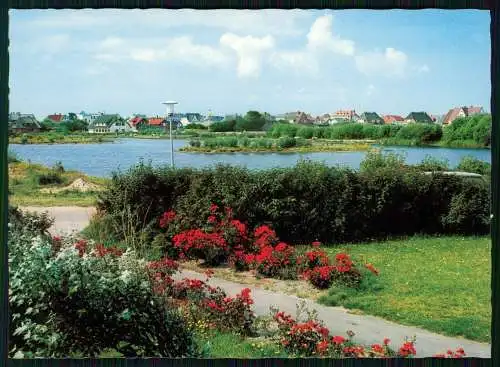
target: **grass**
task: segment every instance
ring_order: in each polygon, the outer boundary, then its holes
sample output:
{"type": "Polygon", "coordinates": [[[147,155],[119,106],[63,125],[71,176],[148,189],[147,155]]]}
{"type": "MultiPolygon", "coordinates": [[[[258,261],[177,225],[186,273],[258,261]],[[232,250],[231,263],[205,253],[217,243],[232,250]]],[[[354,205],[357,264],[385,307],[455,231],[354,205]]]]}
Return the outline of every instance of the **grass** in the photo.
{"type": "Polygon", "coordinates": [[[81,144],[100,143],[111,142],[117,136],[114,134],[108,135],[110,134],[102,135],[98,134],[78,133],[68,134],[52,132],[43,132],[37,133],[24,134],[16,136],[9,136],[9,144],[81,144]]]}
{"type": "Polygon", "coordinates": [[[206,352],[210,358],[259,358],[266,357],[283,358],[288,357],[286,353],[274,343],[270,340],[261,337],[257,338],[245,338],[231,333],[213,332],[206,336],[198,339],[198,343],[203,346],[206,352]]]}
{"type": "Polygon", "coordinates": [[[360,244],[324,249],[331,255],[345,250],[356,258],[365,258],[381,271],[376,283],[368,286],[364,291],[345,290],[332,287],[326,295],[320,297],[319,302],[328,305],[338,305],[387,319],[402,324],[416,326],[439,333],[451,336],[458,336],[482,342],[489,342],[491,338],[490,272],[491,266],[490,258],[491,242],[489,237],[417,237],[404,240],[394,240],[381,243],[360,244]]]}
{"type": "Polygon", "coordinates": [[[91,206],[95,204],[97,192],[100,188],[106,184],[107,180],[99,178],[91,177],[75,171],[58,171],[54,168],[49,168],[41,165],[18,161],[9,163],[9,202],[14,205],[21,206],[91,206]],[[92,191],[85,192],[75,189],[64,189],[78,178],[82,178],[86,182],[95,187],[92,191]]]}

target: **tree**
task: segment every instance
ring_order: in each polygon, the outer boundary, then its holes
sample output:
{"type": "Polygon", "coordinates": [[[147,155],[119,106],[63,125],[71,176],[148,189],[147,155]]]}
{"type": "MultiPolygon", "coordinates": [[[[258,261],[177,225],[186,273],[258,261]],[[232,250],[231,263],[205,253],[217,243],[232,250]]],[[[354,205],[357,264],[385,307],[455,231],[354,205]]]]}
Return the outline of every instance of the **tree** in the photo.
{"type": "Polygon", "coordinates": [[[244,118],[237,119],[236,124],[235,130],[240,131],[261,131],[266,122],[265,118],[260,112],[256,111],[248,111],[244,118]]]}

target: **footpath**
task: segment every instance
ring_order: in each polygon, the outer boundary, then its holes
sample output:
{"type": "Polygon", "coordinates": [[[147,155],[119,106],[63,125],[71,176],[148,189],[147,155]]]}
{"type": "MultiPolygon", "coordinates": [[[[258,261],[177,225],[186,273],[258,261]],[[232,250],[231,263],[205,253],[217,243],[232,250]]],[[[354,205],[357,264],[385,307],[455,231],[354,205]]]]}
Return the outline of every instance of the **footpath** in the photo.
{"type": "MultiPolygon", "coordinates": [[[[416,336],[416,342],[417,358],[431,357],[437,353],[445,353],[448,348],[453,349],[463,347],[468,357],[491,358],[491,348],[489,344],[476,342],[465,339],[449,337],[427,331],[419,328],[397,324],[377,317],[365,315],[356,315],[349,313],[347,309],[339,307],[332,307],[324,306],[312,301],[281,293],[268,291],[258,287],[249,286],[238,283],[216,278],[211,278],[208,283],[214,286],[219,286],[225,290],[229,296],[239,293],[242,288],[250,288],[254,302],[254,310],[257,315],[268,315],[272,306],[276,306],[281,310],[294,316],[296,312],[296,304],[301,301],[305,302],[308,308],[316,310],[318,314],[318,318],[322,320],[332,333],[339,335],[344,335],[348,329],[355,333],[354,339],[360,343],[366,344],[381,343],[385,337],[390,338],[394,346],[400,345],[406,337],[416,336]]],[[[91,208],[73,207],[52,207],[48,208],[36,207],[24,207],[20,209],[39,212],[47,212],[56,220],[50,231],[54,234],[60,234],[75,231],[80,231],[86,227],[95,210],[91,208]]],[[[189,278],[205,279],[205,275],[189,270],[183,270],[176,275],[176,279],[189,278]]]]}

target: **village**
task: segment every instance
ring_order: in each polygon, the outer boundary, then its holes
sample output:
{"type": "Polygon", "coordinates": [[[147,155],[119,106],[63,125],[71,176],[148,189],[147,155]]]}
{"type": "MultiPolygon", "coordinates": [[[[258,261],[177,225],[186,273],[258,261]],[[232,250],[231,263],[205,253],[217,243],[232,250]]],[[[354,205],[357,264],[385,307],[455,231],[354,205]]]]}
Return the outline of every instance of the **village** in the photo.
{"type": "MultiPolygon", "coordinates": [[[[85,131],[91,134],[100,134],[133,133],[145,128],[163,130],[167,128],[170,120],[174,129],[190,127],[207,128],[215,123],[238,118],[240,115],[228,115],[224,116],[214,115],[210,110],[207,114],[195,113],[174,113],[168,116],[150,116],[143,114],[134,114],[125,118],[117,114],[108,114],[103,112],[89,113],[83,111],[79,113],[54,113],[49,115],[42,120],[37,119],[33,113],[10,112],[9,117],[9,134],[32,133],[50,130],[59,124],[67,122],[81,122],[78,131],[85,131]]],[[[411,112],[405,117],[393,114],[379,114],[375,112],[364,112],[359,114],[354,110],[350,109],[314,116],[302,111],[273,115],[267,113],[263,114],[267,121],[272,122],[306,125],[327,126],[344,123],[366,123],[380,125],[388,124],[405,125],[411,123],[432,123],[447,126],[459,117],[468,117],[485,113],[484,108],[480,106],[463,106],[451,108],[445,115],[433,115],[423,111],[411,112]]]]}

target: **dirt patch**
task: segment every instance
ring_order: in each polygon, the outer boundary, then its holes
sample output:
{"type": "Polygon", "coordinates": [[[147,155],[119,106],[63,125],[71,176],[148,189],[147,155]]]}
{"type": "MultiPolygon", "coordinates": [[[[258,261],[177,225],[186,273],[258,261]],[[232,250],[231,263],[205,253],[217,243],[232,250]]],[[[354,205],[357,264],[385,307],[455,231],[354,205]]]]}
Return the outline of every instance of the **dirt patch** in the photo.
{"type": "MultiPolygon", "coordinates": [[[[214,277],[242,284],[251,285],[265,290],[287,294],[316,301],[319,297],[328,292],[323,290],[319,290],[306,281],[302,280],[281,280],[269,278],[258,278],[254,271],[237,272],[227,266],[216,267],[210,268],[214,273],[214,277]]],[[[200,264],[202,263],[198,261],[189,261],[180,263],[181,268],[201,273],[205,272],[208,269],[200,264]]]]}
{"type": "Polygon", "coordinates": [[[47,193],[53,193],[65,191],[93,192],[101,190],[101,187],[97,185],[87,181],[82,178],[78,178],[69,185],[65,187],[59,188],[45,188],[40,190],[40,192],[47,193]]]}

